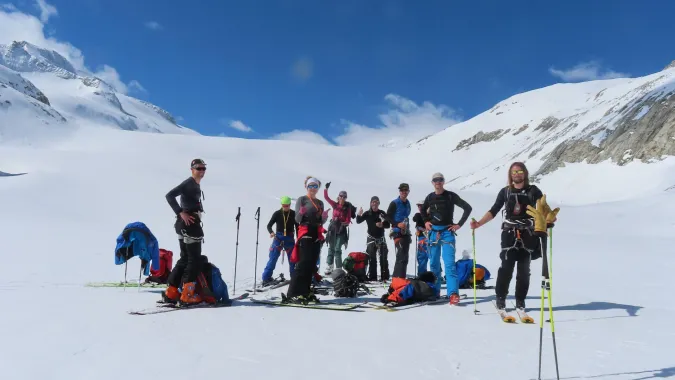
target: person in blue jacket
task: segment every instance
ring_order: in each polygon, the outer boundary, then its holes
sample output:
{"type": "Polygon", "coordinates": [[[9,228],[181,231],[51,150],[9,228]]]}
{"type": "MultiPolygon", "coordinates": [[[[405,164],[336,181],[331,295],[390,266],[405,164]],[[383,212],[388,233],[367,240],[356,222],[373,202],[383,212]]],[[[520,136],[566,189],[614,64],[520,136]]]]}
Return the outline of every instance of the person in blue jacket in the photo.
{"type": "Polygon", "coordinates": [[[458,292],[458,282],[455,259],[455,232],[460,229],[467,220],[472,210],[470,205],[455,193],[444,189],[445,180],[442,173],[434,173],[431,180],[435,190],[426,197],[420,211],[427,231],[430,231],[428,239],[430,248],[430,268],[437,278],[437,288],[440,296],[441,268],[441,252],[445,268],[447,293],[451,305],[459,304],[460,298],[458,292]],[[455,205],[463,209],[463,215],[455,225],[453,218],[455,205]]]}
{"type": "Polygon", "coordinates": [[[411,211],[411,202],[407,199],[410,191],[408,183],[401,183],[399,186],[399,196],[390,203],[387,210],[387,217],[391,225],[391,231],[390,236],[394,241],[396,253],[395,263],[392,277],[406,278],[406,274],[409,257],[409,250],[412,240],[409,225],[409,218],[411,211]]]}

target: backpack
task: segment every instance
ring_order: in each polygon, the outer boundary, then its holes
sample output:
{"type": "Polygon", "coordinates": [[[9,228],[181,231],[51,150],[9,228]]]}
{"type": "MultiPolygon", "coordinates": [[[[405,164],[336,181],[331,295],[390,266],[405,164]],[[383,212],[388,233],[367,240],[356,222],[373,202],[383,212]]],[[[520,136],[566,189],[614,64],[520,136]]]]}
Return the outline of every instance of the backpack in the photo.
{"type": "MultiPolygon", "coordinates": [[[[473,259],[461,259],[456,262],[456,268],[458,279],[459,289],[466,289],[473,288],[473,259]]],[[[487,280],[491,279],[491,274],[487,268],[479,264],[476,264],[476,288],[484,289],[487,280]]]]}
{"type": "Polygon", "coordinates": [[[369,261],[369,255],[364,252],[351,252],[343,261],[342,265],[345,270],[349,273],[357,277],[361,281],[365,281],[367,277],[367,268],[369,261]]]}
{"type": "Polygon", "coordinates": [[[228,289],[226,284],[222,278],[219,268],[212,264],[211,265],[211,277],[212,281],[211,282],[212,292],[217,302],[228,302],[229,298],[228,289]]]}
{"type": "Polygon", "coordinates": [[[343,268],[337,269],[331,273],[331,277],[333,280],[333,295],[336,297],[344,297],[351,298],[356,297],[359,287],[359,282],[358,278],[354,275],[347,272],[343,268]]]}
{"type": "Polygon", "coordinates": [[[207,303],[226,303],[230,302],[227,285],[223,280],[221,273],[218,267],[208,261],[207,256],[202,256],[202,267],[197,279],[198,285],[197,291],[207,303]]]}
{"type": "Polygon", "coordinates": [[[152,269],[150,271],[150,275],[155,279],[163,280],[165,284],[165,282],[172,269],[172,264],[173,252],[162,248],[159,248],[159,258],[160,262],[159,269],[156,270],[152,269]]]}

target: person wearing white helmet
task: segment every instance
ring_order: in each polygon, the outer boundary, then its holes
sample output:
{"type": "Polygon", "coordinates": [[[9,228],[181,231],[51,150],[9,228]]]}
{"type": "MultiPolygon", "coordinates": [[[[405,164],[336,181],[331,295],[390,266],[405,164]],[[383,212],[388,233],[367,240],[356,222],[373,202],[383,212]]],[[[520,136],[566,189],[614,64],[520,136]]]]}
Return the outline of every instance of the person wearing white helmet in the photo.
{"type": "Polygon", "coordinates": [[[428,238],[424,220],[421,214],[421,208],[424,203],[424,199],[417,202],[418,212],[413,217],[413,221],[415,224],[415,233],[417,237],[417,262],[418,266],[417,271],[417,275],[427,271],[427,266],[429,258],[428,245],[428,238]]]}

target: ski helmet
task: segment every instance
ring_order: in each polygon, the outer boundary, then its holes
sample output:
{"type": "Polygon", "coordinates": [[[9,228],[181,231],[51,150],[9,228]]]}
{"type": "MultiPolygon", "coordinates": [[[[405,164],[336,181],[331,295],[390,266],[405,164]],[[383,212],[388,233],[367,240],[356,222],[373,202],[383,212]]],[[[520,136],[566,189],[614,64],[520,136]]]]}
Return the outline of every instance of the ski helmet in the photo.
{"type": "Polygon", "coordinates": [[[284,205],[290,205],[291,203],[291,198],[287,196],[282,196],[281,199],[281,204],[284,205]]]}
{"type": "Polygon", "coordinates": [[[421,200],[417,202],[416,205],[423,205],[424,204],[424,200],[421,200]]]}

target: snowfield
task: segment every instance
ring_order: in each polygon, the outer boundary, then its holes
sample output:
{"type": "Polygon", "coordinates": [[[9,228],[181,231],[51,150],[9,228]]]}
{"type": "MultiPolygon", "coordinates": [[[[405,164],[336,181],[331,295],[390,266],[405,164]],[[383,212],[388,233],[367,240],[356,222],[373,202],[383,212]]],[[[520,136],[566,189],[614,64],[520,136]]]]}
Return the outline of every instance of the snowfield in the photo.
{"type": "MultiPolygon", "coordinates": [[[[2,201],[0,287],[4,305],[0,314],[0,370],[3,379],[54,379],[83,380],[224,378],[228,379],[537,379],[541,260],[534,261],[527,305],[535,325],[503,324],[492,305],[493,290],[477,291],[478,316],[473,314],[473,291],[459,291],[469,297],[458,307],[439,305],[392,312],[362,308],[346,312],[267,307],[244,300],[228,308],[191,310],[144,316],[128,315],[127,310],[151,307],[160,296],[158,289],[85,288],[90,281],[118,281],[124,279],[124,266],[114,266],[114,241],[127,223],[140,221],[148,225],[163,247],[178,255],[172,212],[163,195],[189,175],[189,161],[199,156],[209,167],[202,183],[205,197],[203,253],[221,269],[232,297],[240,294],[262,275],[270,240],[265,228],[282,195],[302,196],[304,179],[308,174],[333,183],[329,191],[334,198],[343,188],[357,207],[367,208],[371,195],[379,195],[384,209],[398,194],[398,183],[410,182],[413,203],[432,191],[430,175],[437,170],[453,179],[452,165],[425,165],[424,179],[413,149],[395,165],[388,154],[373,155],[370,149],[334,147],[285,141],[264,141],[171,134],[140,133],[104,128],[79,128],[68,137],[49,144],[0,146],[0,171],[25,175],[0,177],[0,197],[2,201]],[[237,207],[242,211],[239,241],[236,293],[233,286],[237,207]],[[261,207],[259,243],[256,247],[256,221],[253,214],[261,207]],[[258,273],[254,273],[256,248],[258,273]]],[[[570,165],[545,178],[541,188],[561,211],[553,235],[552,280],[556,338],[561,379],[649,379],[675,377],[673,286],[668,274],[675,272],[674,190],[640,192],[641,181],[668,181],[661,175],[672,172],[672,159],[656,163],[619,167],[570,165]],[[608,188],[617,181],[627,186],[606,203],[597,189],[576,185],[575,180],[608,188]],[[591,200],[584,191],[595,191],[591,200]]],[[[492,286],[499,266],[499,217],[476,231],[476,259],[492,272],[492,286]]],[[[480,218],[494,202],[499,183],[486,190],[459,191],[450,184],[445,188],[456,191],[474,207],[472,217],[480,218]]],[[[555,379],[550,323],[544,323],[543,379],[555,379]]],[[[365,249],[365,224],[352,226],[348,252],[365,249]]],[[[469,224],[458,231],[457,259],[464,249],[472,250],[469,224]]],[[[135,257],[129,264],[129,280],[138,280],[139,261],[135,257]]],[[[287,262],[278,261],[276,275],[282,270],[289,278],[287,262]]],[[[255,295],[259,298],[277,296],[284,288],[255,295]]],[[[393,270],[394,246],[388,239],[390,266],[393,270]]],[[[384,289],[362,300],[378,302],[384,289]]],[[[478,170],[471,161],[463,161],[466,171],[478,170]]],[[[414,245],[408,269],[414,272],[414,245]]],[[[321,273],[327,251],[323,247],[321,273]]]]}

